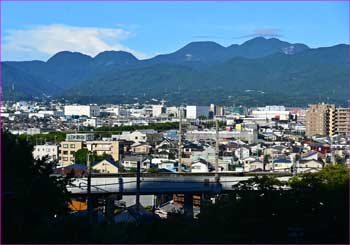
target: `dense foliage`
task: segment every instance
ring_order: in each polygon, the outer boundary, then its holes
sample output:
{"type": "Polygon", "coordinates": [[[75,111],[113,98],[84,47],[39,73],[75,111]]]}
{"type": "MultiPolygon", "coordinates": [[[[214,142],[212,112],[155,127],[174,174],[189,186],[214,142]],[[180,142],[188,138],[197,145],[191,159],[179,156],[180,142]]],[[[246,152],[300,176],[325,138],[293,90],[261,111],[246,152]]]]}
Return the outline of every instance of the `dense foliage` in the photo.
{"type": "Polygon", "coordinates": [[[11,243],[40,241],[40,238],[44,233],[49,231],[51,226],[67,213],[68,209],[69,195],[66,189],[69,178],[64,178],[51,175],[53,164],[46,163],[46,159],[35,161],[32,155],[32,147],[26,140],[7,133],[3,133],[1,141],[1,157],[2,177],[1,175],[2,187],[1,201],[2,207],[2,242],[11,243]]]}
{"type": "Polygon", "coordinates": [[[87,148],[82,148],[75,152],[74,157],[75,155],[75,163],[87,165],[87,161],[88,153],[89,153],[89,158],[90,164],[93,164],[99,161],[106,159],[111,159],[112,157],[111,155],[104,153],[101,155],[97,155],[97,153],[95,152],[89,152],[87,148]]]}

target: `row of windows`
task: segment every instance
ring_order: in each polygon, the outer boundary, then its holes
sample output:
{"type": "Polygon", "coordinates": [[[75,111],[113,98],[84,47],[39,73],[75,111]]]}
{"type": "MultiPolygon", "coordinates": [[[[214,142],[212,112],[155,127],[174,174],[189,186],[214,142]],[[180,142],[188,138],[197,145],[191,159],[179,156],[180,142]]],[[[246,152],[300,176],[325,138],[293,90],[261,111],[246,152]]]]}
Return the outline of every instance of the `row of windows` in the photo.
{"type": "MultiPolygon", "coordinates": [[[[63,144],[63,148],[68,148],[68,144],[63,144]]],[[[75,144],[70,144],[70,148],[75,148],[75,144]]]]}
{"type": "MultiPolygon", "coordinates": [[[[68,161],[68,157],[59,157],[59,160],[68,161]]],[[[74,157],[72,157],[71,156],[70,161],[74,161],[74,157]]]]}
{"type": "MultiPolygon", "coordinates": [[[[64,155],[68,155],[69,153],[68,151],[63,151],[62,154],[64,155]]],[[[74,151],[70,151],[70,155],[71,154],[74,154],[76,152],[74,151]]]]}
{"type": "MultiPolygon", "coordinates": [[[[49,148],[44,149],[46,148],[42,149],[40,148],[36,148],[36,151],[39,151],[37,152],[42,151],[47,152],[51,152],[51,149],[49,148]]],[[[57,150],[53,149],[52,148],[52,152],[55,152],[57,150]]]]}

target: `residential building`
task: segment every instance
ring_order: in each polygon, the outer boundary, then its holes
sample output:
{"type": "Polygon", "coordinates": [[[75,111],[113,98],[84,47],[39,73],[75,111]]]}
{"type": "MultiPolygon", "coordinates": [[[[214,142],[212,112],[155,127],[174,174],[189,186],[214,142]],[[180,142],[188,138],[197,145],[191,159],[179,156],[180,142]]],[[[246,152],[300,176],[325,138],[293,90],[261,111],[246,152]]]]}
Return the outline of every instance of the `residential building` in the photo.
{"type": "Polygon", "coordinates": [[[329,136],[332,136],[338,134],[346,135],[349,130],[350,114],[350,110],[347,108],[332,108],[330,109],[329,118],[329,136]]]}
{"type": "Polygon", "coordinates": [[[334,104],[327,104],[321,103],[323,104],[315,104],[309,105],[309,107],[306,113],[305,119],[306,127],[306,136],[310,137],[318,135],[322,136],[326,136],[329,135],[332,130],[334,126],[333,117],[335,109],[336,109],[334,104]]]}
{"type": "Polygon", "coordinates": [[[60,143],[59,152],[59,163],[64,166],[66,166],[75,163],[75,154],[76,152],[84,147],[84,143],[81,141],[63,141],[60,143]]]}
{"type": "Polygon", "coordinates": [[[48,157],[47,161],[53,161],[58,160],[58,145],[54,144],[45,144],[43,145],[35,145],[33,151],[33,155],[34,159],[41,159],[44,157],[48,157]]]}
{"type": "Polygon", "coordinates": [[[111,159],[104,159],[104,160],[97,162],[92,166],[93,171],[98,173],[111,174],[115,174],[119,172],[119,170],[115,162],[111,159]]]}
{"type": "Polygon", "coordinates": [[[137,168],[137,162],[140,161],[141,161],[140,167],[143,169],[145,169],[149,168],[150,163],[146,158],[139,156],[134,155],[130,156],[125,156],[122,160],[122,165],[126,168],[128,169],[133,168],[137,168]]]}
{"type": "Polygon", "coordinates": [[[111,155],[114,161],[119,161],[119,157],[120,153],[119,148],[120,148],[119,143],[118,141],[87,141],[86,144],[87,149],[91,152],[93,152],[97,154],[95,155],[101,156],[104,154],[111,155]]]}
{"type": "Polygon", "coordinates": [[[131,151],[136,154],[146,155],[149,154],[152,148],[148,143],[142,142],[140,143],[135,143],[132,145],[131,146],[131,151]]]}
{"type": "Polygon", "coordinates": [[[73,134],[66,134],[66,141],[90,141],[94,140],[94,135],[92,134],[80,133],[77,133],[73,134]]]}

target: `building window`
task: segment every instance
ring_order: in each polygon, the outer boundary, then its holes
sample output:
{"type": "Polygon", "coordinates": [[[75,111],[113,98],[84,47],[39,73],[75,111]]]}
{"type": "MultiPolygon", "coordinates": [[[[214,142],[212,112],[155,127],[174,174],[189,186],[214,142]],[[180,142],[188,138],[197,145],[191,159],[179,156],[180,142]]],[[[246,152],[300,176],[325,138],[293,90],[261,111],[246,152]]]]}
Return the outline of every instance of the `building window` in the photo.
{"type": "Polygon", "coordinates": [[[63,148],[68,148],[68,144],[63,144],[63,148]]]}
{"type": "Polygon", "coordinates": [[[68,161],[68,157],[63,157],[63,161],[68,161]]]}
{"type": "Polygon", "coordinates": [[[63,151],[63,155],[67,155],[68,153],[68,151],[63,151]]]}
{"type": "Polygon", "coordinates": [[[70,148],[75,148],[75,144],[70,144],[70,148]]]}

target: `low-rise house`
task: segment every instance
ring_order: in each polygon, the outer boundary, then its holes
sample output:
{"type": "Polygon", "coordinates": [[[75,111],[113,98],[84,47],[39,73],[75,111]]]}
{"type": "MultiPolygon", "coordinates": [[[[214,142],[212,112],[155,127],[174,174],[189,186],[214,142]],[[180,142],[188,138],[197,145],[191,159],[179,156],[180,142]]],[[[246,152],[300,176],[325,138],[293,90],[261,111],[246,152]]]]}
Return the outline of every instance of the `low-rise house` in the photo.
{"type": "Polygon", "coordinates": [[[205,173],[209,172],[209,169],[207,165],[199,161],[192,163],[191,168],[191,172],[196,173],[205,173]]]}
{"type": "Polygon", "coordinates": [[[319,160],[311,159],[309,160],[300,160],[298,164],[297,165],[297,169],[298,173],[312,172],[316,172],[321,170],[324,166],[324,162],[319,160]]]}
{"type": "MultiPolygon", "coordinates": [[[[249,166],[249,172],[257,172],[264,171],[264,163],[262,161],[258,160],[253,160],[255,161],[250,162],[248,166],[249,166]]],[[[246,165],[244,165],[244,169],[246,172],[246,165]]]]}
{"type": "Polygon", "coordinates": [[[136,154],[141,154],[146,155],[150,154],[152,148],[149,144],[144,142],[139,142],[141,143],[135,143],[132,145],[131,146],[131,151],[136,154]]]}
{"type": "Polygon", "coordinates": [[[272,163],[268,163],[265,167],[266,170],[277,172],[290,172],[293,164],[292,164],[291,160],[283,158],[282,158],[274,160],[272,163]]]}
{"type": "Polygon", "coordinates": [[[147,158],[139,156],[132,155],[130,156],[125,156],[122,160],[122,164],[125,168],[129,169],[133,168],[137,168],[137,162],[139,161],[141,162],[140,167],[143,169],[148,169],[150,166],[150,162],[147,158]]]}
{"type": "Polygon", "coordinates": [[[75,177],[83,177],[87,176],[87,169],[86,165],[80,164],[72,164],[67,166],[61,167],[54,169],[54,173],[64,175],[71,174],[75,177]]]}
{"type": "Polygon", "coordinates": [[[93,171],[97,173],[112,174],[114,174],[119,173],[119,169],[116,163],[116,162],[111,159],[104,159],[104,160],[94,163],[92,167],[93,171]]]}
{"type": "Polygon", "coordinates": [[[247,158],[250,156],[250,152],[249,148],[243,147],[241,147],[237,149],[234,152],[235,155],[239,160],[247,158]]]}
{"type": "Polygon", "coordinates": [[[318,155],[319,153],[315,151],[311,151],[306,153],[301,156],[301,160],[318,160],[318,155]]]}

